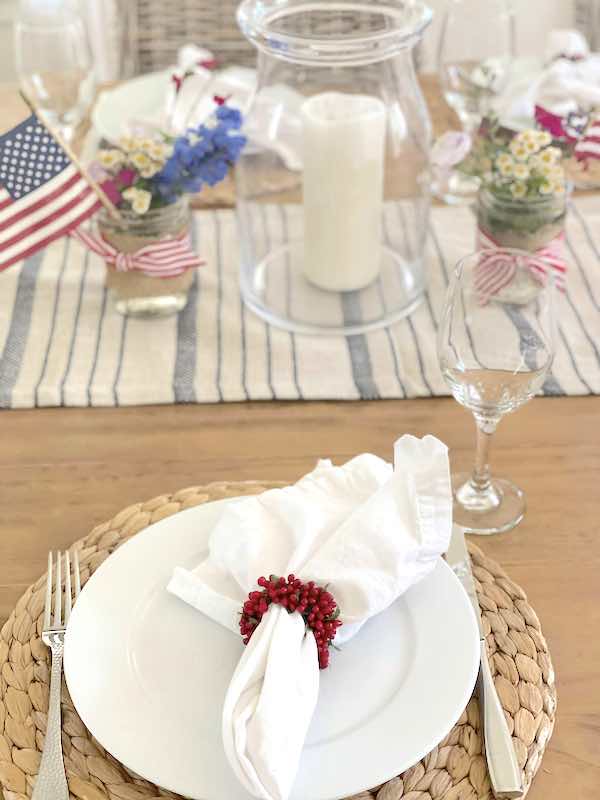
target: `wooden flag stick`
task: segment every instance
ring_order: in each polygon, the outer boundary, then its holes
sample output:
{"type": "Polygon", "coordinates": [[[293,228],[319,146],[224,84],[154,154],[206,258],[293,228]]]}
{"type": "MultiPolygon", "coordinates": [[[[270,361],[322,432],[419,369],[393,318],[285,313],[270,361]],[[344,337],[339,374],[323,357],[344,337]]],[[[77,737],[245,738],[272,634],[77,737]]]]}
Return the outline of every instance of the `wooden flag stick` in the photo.
{"type": "MultiPolygon", "coordinates": [[[[110,200],[102,188],[92,177],[89,172],[71,148],[64,140],[58,131],[51,126],[45,119],[41,118],[41,122],[56,141],[65,152],[71,161],[77,168],[90,186],[104,207],[113,219],[121,222],[123,218],[116,206],[110,200]]],[[[37,115],[38,113],[34,103],[29,99],[23,91],[20,92],[21,97],[32,112],[37,115]]]]}

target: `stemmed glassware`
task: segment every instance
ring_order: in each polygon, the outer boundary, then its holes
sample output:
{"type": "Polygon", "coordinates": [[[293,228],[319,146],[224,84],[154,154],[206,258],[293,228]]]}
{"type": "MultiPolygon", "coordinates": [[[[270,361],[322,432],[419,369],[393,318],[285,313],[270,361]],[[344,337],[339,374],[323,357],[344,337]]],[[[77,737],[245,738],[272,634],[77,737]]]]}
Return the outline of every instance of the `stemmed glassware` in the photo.
{"type": "Polygon", "coordinates": [[[528,252],[507,249],[480,251],[464,258],[457,265],[450,281],[438,343],[438,355],[443,375],[457,401],[473,412],[477,428],[477,449],[474,473],[453,475],[454,503],[454,522],[471,533],[490,534],[510,530],[522,519],[525,509],[524,493],[507,480],[491,478],[489,464],[489,451],[492,436],[502,416],[515,410],[532,398],[543,385],[553,360],[555,349],[554,283],[549,265],[528,252]]]}
{"type": "Polygon", "coordinates": [[[94,97],[95,81],[92,60],[84,22],[72,0],[21,0],[18,16],[15,24],[15,45],[17,70],[22,89],[40,112],[42,117],[67,141],[71,139],[77,126],[87,114],[94,97]]]}
{"type": "MultiPolygon", "coordinates": [[[[438,72],[445,99],[456,112],[466,133],[475,136],[483,118],[492,110],[494,100],[505,88],[509,79],[511,63],[515,54],[515,34],[513,9],[511,0],[449,0],[443,21],[438,50],[438,72]]],[[[479,180],[454,171],[449,177],[446,192],[448,201],[457,203],[463,200],[470,200],[478,188],[479,180]]]]}

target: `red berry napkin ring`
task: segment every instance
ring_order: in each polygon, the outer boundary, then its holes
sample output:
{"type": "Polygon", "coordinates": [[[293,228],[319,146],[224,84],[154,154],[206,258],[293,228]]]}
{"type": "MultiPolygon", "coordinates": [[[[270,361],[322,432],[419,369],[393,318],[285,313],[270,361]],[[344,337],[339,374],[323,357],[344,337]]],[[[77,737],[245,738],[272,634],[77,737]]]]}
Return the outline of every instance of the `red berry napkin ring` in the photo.
{"type": "Polygon", "coordinates": [[[325,587],[318,586],[312,581],[305,583],[291,574],[286,578],[270,575],[268,579],[261,576],[256,583],[263,589],[250,592],[244,604],[239,624],[244,643],[246,646],[271,604],[281,605],[290,613],[299,612],[303,618],[307,629],[313,632],[317,645],[319,664],[320,669],[326,669],[329,663],[329,649],[342,622],[339,618],[340,610],[335,600],[325,587]]]}

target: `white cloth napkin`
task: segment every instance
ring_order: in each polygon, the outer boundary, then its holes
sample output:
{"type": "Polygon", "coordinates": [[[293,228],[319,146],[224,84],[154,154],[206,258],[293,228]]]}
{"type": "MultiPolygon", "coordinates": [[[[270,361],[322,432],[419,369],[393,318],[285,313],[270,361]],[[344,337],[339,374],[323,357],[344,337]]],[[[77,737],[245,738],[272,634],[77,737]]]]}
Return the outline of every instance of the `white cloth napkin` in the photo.
{"type": "MultiPolygon", "coordinates": [[[[261,575],[294,575],[329,587],[341,611],[342,624],[334,643],[341,646],[371,617],[386,609],[405,591],[431,571],[449,543],[452,520],[452,499],[446,446],[430,435],[421,440],[405,435],[395,443],[395,467],[370,454],[360,455],[339,468],[325,460],[295,485],[229,504],[209,537],[209,556],[192,572],[177,567],[167,589],[239,636],[239,614],[243,603],[261,575]]],[[[318,698],[319,672],[316,645],[312,632],[306,633],[302,617],[272,605],[243,652],[226,695],[221,726],[226,755],[239,780],[254,796],[268,800],[286,800],[291,790],[307,731],[318,698]]],[[[335,654],[329,668],[335,670],[335,654]]]]}
{"type": "Polygon", "coordinates": [[[547,65],[533,78],[528,73],[520,80],[515,80],[499,101],[498,112],[502,119],[533,121],[536,104],[557,115],[564,116],[581,108],[589,110],[600,106],[600,54],[590,54],[586,41],[578,31],[560,30],[549,33],[546,48],[547,65]],[[568,60],[577,57],[582,60],[568,60]]]}

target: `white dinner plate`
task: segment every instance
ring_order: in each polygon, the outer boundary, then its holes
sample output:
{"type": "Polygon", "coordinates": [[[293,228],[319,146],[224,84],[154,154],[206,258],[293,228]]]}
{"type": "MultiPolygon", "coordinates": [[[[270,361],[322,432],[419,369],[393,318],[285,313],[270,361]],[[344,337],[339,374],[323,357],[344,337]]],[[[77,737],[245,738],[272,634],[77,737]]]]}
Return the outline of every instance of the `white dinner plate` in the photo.
{"type": "MultiPolygon", "coordinates": [[[[107,751],[139,775],[167,789],[198,800],[247,800],[248,796],[227,763],[221,742],[221,717],[224,694],[244,646],[239,638],[165,591],[174,566],[195,567],[205,555],[208,536],[227,503],[237,500],[224,500],[190,509],[154,524],[121,547],[103,563],[86,584],[72,614],[65,642],[65,674],[72,700],[85,725],[107,751]]],[[[478,668],[479,640],[475,616],[465,591],[449,567],[441,559],[433,572],[385,611],[372,620],[339,652],[333,653],[330,667],[322,672],[318,706],[309,731],[292,796],[293,800],[331,800],[351,795],[385,781],[414,764],[440,742],[462,713],[472,692],[478,668]]]]}

